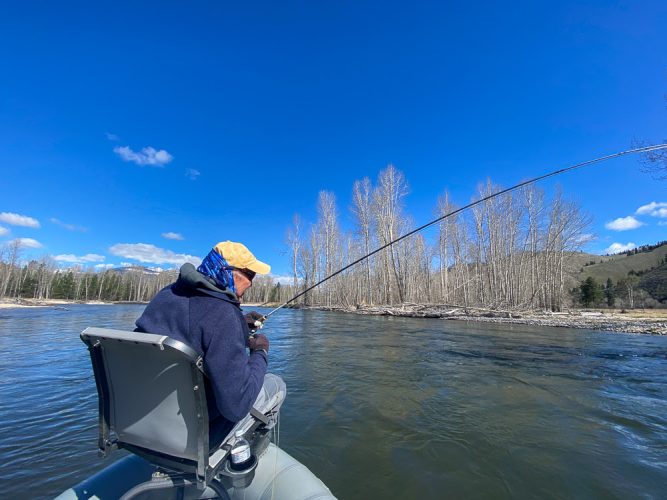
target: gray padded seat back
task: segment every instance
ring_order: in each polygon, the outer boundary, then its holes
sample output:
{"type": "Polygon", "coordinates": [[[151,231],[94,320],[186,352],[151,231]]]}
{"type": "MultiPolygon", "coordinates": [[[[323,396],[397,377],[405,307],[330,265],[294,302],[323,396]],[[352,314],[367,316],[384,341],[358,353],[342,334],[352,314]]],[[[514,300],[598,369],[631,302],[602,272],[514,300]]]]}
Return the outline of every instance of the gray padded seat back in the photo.
{"type": "Polygon", "coordinates": [[[197,460],[198,424],[196,405],[196,392],[204,387],[198,387],[193,372],[196,354],[186,346],[162,336],[89,327],[82,335],[87,343],[99,341],[109,395],[109,409],[110,429],[115,432],[120,442],[191,460],[197,460]],[[183,350],[164,344],[165,340],[183,346],[183,350]]]}

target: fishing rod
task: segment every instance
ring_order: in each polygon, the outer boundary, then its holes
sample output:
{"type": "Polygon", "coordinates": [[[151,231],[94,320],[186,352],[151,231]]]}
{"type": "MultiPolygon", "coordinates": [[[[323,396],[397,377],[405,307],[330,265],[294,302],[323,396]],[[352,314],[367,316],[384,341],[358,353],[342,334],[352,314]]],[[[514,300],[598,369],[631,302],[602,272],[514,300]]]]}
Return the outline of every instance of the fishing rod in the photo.
{"type": "Polygon", "coordinates": [[[295,300],[337,275],[398,242],[427,228],[450,217],[462,212],[479,204],[501,195],[538,182],[545,179],[587,166],[630,154],[645,153],[667,148],[667,143],[662,144],[631,149],[589,160],[530,179],[482,198],[463,207],[452,211],[433,220],[385,244],[324,278],[318,282],[299,293],[269,312],[263,317],[266,319],[295,300]]]}

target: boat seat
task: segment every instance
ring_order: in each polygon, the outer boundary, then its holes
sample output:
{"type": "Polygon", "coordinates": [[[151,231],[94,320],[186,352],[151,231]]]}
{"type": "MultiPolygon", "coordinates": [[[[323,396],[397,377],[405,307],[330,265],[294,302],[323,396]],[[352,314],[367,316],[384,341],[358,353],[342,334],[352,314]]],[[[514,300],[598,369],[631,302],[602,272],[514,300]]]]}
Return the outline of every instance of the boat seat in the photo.
{"type": "Polygon", "coordinates": [[[203,488],[213,481],[228,454],[230,447],[226,442],[209,451],[208,411],[201,357],[187,345],[166,336],[91,327],[81,332],[81,338],[89,348],[99,399],[99,431],[98,444],[101,455],[105,456],[115,448],[123,448],[166,470],[194,475],[199,488],[203,488]]]}

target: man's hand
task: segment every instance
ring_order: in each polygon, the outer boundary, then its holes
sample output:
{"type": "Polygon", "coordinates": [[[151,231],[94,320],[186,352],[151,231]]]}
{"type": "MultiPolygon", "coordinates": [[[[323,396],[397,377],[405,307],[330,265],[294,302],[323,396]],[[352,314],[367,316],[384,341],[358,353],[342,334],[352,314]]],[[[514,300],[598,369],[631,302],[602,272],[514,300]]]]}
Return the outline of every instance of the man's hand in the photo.
{"type": "Polygon", "coordinates": [[[262,314],[252,311],[244,316],[246,322],[250,331],[253,332],[263,327],[263,324],[266,319],[262,314]]]}
{"type": "Polygon", "coordinates": [[[247,347],[252,351],[259,350],[263,350],[268,354],[269,348],[269,343],[268,339],[265,335],[261,334],[255,334],[257,335],[250,336],[247,341],[247,347]]]}

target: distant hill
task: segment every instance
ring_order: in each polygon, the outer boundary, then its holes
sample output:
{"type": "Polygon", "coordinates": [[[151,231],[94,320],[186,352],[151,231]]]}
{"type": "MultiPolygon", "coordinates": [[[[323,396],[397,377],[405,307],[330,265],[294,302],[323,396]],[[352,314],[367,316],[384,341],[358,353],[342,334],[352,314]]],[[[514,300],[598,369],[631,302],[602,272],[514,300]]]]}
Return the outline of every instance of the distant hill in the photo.
{"type": "Polygon", "coordinates": [[[627,252],[610,256],[598,256],[587,254],[580,254],[583,256],[590,256],[589,263],[585,264],[579,276],[581,280],[592,277],[599,282],[603,282],[610,278],[615,282],[623,278],[627,277],[629,273],[638,274],[644,273],[661,266],[667,257],[667,242],[664,242],[658,246],[644,247],[651,249],[646,251],[631,252],[627,252]],[[596,262],[591,265],[590,262],[596,262]]]}
{"type": "Polygon", "coordinates": [[[581,267],[575,278],[580,282],[589,277],[593,278],[599,283],[604,285],[609,277],[616,284],[622,279],[634,275],[639,278],[638,288],[644,289],[655,299],[661,301],[667,300],[667,242],[661,242],[655,245],[647,245],[624,253],[608,256],[600,256],[589,254],[574,254],[572,265],[581,263],[581,267]]]}
{"type": "Polygon", "coordinates": [[[662,302],[667,302],[667,262],[658,267],[642,275],[641,276],[638,287],[645,290],[655,299],[662,302]]]}

